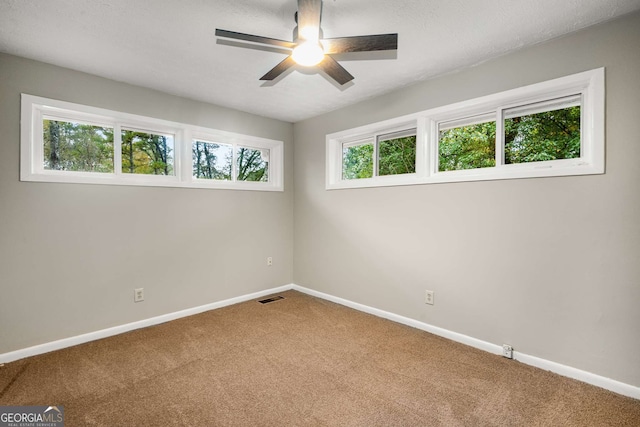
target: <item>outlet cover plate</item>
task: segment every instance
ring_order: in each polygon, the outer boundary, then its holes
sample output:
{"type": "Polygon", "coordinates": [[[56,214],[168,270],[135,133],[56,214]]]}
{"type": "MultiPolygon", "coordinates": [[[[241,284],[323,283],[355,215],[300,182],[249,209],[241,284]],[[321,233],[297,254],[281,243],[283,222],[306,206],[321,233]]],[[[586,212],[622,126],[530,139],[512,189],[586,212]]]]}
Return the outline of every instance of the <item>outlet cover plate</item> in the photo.
{"type": "Polygon", "coordinates": [[[425,304],[434,305],[434,291],[427,290],[426,292],[425,290],[425,304]]]}
{"type": "Polygon", "coordinates": [[[511,359],[513,358],[513,347],[507,344],[503,344],[503,357],[511,359]]]}

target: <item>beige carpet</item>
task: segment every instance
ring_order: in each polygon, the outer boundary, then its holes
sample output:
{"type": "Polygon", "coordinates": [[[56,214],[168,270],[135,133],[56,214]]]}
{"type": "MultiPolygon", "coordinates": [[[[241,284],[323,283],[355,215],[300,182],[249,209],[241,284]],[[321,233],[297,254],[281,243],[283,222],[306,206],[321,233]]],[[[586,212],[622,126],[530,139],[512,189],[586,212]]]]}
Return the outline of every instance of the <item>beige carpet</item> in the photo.
{"type": "Polygon", "coordinates": [[[8,364],[0,369],[0,405],[64,405],[67,426],[474,426],[640,426],[640,402],[607,391],[449,341],[424,332],[293,291],[281,293],[286,299],[263,305],[252,301],[8,364]]]}

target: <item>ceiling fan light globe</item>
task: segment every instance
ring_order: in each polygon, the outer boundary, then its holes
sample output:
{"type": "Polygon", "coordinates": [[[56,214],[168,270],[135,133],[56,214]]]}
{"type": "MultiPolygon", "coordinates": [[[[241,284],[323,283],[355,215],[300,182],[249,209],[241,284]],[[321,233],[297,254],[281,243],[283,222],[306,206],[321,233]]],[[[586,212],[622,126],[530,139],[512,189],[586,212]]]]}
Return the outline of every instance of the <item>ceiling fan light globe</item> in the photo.
{"type": "Polygon", "coordinates": [[[293,50],[292,55],[293,60],[298,64],[304,66],[312,66],[316,65],[321,62],[324,57],[324,52],[321,46],[318,43],[306,42],[299,45],[293,50]]]}

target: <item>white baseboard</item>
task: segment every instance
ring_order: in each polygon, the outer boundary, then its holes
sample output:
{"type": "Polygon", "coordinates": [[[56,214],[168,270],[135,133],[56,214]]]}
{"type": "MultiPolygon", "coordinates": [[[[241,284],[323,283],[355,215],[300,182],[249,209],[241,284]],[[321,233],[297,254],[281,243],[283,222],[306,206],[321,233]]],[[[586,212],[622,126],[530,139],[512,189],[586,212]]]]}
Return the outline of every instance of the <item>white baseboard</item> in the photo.
{"type": "MultiPolygon", "coordinates": [[[[494,344],[419,321],[358,303],[303,287],[295,284],[290,287],[295,290],[367,313],[428,332],[454,341],[498,355],[502,355],[502,346],[494,344]]],[[[634,386],[565,365],[519,352],[513,351],[513,358],[522,363],[529,365],[606,389],[625,396],[640,399],[640,387],[634,386]]]]}
{"type": "Polygon", "coordinates": [[[8,363],[17,360],[65,348],[108,337],[134,330],[159,324],[211,310],[258,298],[275,293],[292,289],[292,285],[286,285],[280,287],[274,288],[216,302],[138,321],[101,330],[59,340],[38,345],[2,354],[0,354],[0,363],[8,363]]]}
{"type": "Polygon", "coordinates": [[[502,354],[502,347],[494,344],[441,328],[413,319],[402,316],[358,303],[306,288],[297,285],[293,285],[293,289],[323,299],[330,301],[370,314],[412,327],[471,346],[498,355],[502,354]]]}
{"type": "Polygon", "coordinates": [[[514,359],[520,362],[570,378],[602,388],[606,389],[619,394],[640,400],[640,387],[638,387],[592,373],[555,362],[526,354],[514,351],[514,359]]]}
{"type": "MultiPolygon", "coordinates": [[[[406,317],[317,291],[294,284],[290,284],[192,308],[118,326],[38,345],[8,353],[0,354],[0,363],[7,363],[24,358],[57,350],[116,335],[133,330],[151,326],[215,309],[247,301],[291,289],[345,306],[421,330],[498,355],[502,355],[502,346],[481,340],[406,317]]],[[[625,396],[640,399],[640,388],[588,372],[537,357],[514,351],[514,359],[522,363],[552,372],[612,391],[625,396]]]]}

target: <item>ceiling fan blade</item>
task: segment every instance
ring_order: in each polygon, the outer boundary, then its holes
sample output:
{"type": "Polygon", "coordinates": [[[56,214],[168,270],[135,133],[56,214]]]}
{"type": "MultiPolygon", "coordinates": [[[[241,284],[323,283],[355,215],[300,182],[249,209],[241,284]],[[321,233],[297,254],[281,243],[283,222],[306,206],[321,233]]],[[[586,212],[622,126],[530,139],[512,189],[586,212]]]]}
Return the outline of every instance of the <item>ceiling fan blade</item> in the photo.
{"type": "Polygon", "coordinates": [[[331,57],[326,54],[324,58],[318,65],[321,69],[332,78],[341,85],[343,85],[348,82],[354,79],[354,77],[336,61],[331,57]]]}
{"type": "Polygon", "coordinates": [[[320,42],[324,48],[325,54],[333,54],[351,52],[376,51],[389,50],[397,50],[398,33],[386,34],[346,37],[324,39],[320,42]]]}
{"type": "Polygon", "coordinates": [[[298,31],[299,36],[306,39],[314,38],[317,40],[319,37],[322,8],[322,0],[298,0],[298,11],[297,15],[298,31]]]}
{"type": "Polygon", "coordinates": [[[295,47],[295,43],[283,40],[265,37],[242,33],[224,30],[220,29],[216,29],[215,35],[219,37],[223,37],[228,38],[246,41],[257,43],[274,45],[288,48],[292,49],[295,47]]]}
{"type": "Polygon", "coordinates": [[[290,55],[286,58],[272,69],[270,71],[260,78],[260,80],[265,80],[270,81],[275,79],[291,67],[295,65],[295,62],[290,55]]]}

